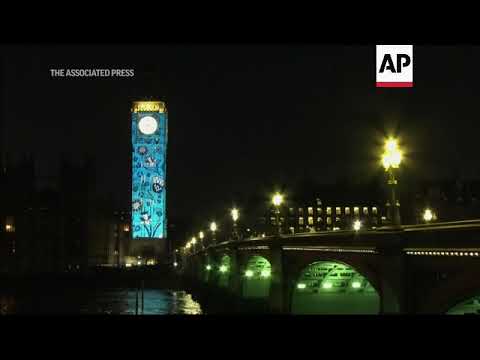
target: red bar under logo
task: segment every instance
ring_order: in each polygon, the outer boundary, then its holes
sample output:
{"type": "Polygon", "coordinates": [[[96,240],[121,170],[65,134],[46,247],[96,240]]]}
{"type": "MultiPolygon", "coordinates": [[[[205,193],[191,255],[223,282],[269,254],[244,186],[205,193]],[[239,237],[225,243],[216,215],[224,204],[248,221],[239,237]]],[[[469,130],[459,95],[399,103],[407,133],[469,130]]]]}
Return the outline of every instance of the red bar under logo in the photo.
{"type": "Polygon", "coordinates": [[[413,87],[413,82],[376,82],[376,87],[390,88],[394,87],[401,88],[409,88],[413,87]]]}

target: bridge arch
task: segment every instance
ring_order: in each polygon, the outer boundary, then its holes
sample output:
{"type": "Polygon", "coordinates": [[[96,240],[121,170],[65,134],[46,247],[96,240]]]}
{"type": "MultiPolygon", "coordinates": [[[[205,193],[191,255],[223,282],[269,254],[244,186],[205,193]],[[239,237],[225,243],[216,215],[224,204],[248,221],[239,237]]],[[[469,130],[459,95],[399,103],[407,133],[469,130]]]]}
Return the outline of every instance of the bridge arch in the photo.
{"type": "Polygon", "coordinates": [[[346,263],[338,260],[319,260],[311,263],[302,270],[294,285],[292,290],[291,309],[292,314],[376,314],[380,313],[381,306],[380,297],[378,291],[373,287],[368,278],[346,263]]]}
{"type": "Polygon", "coordinates": [[[469,298],[457,304],[449,309],[446,313],[448,315],[480,315],[480,290],[476,295],[469,298]]]}
{"type": "Polygon", "coordinates": [[[480,302],[480,269],[477,262],[465,260],[462,263],[462,269],[450,272],[445,271],[443,277],[438,273],[435,279],[431,278],[430,290],[425,294],[421,293],[416,295],[418,302],[415,312],[423,314],[472,314],[480,307],[476,304],[480,302]]]}
{"type": "Polygon", "coordinates": [[[246,263],[244,272],[242,275],[242,297],[251,299],[268,298],[270,291],[272,266],[269,260],[262,256],[254,255],[249,257],[246,263]]]}

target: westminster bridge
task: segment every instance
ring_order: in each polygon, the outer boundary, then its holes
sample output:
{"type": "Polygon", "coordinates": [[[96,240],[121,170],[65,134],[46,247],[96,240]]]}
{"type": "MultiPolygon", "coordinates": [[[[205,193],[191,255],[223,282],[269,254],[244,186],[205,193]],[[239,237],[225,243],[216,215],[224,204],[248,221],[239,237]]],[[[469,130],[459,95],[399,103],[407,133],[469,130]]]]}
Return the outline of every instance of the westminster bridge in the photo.
{"type": "Polygon", "coordinates": [[[220,289],[232,296],[247,300],[264,301],[271,312],[289,314],[441,314],[480,313],[480,220],[464,221],[405,226],[361,231],[331,231],[301,234],[268,236],[227,241],[204,247],[199,245],[182,256],[179,269],[183,276],[213,289],[220,289]]]}

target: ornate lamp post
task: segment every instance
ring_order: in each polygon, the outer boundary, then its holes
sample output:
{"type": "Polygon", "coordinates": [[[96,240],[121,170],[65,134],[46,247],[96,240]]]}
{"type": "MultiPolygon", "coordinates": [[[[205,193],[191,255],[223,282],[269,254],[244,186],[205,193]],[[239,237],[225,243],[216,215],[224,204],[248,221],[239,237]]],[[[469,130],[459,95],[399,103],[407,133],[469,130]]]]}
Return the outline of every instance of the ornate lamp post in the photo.
{"type": "Polygon", "coordinates": [[[239,240],[238,234],[237,221],[239,217],[239,210],[235,208],[234,207],[231,211],[231,215],[233,222],[233,236],[235,240],[239,240]]]}
{"type": "Polygon", "coordinates": [[[396,198],[395,189],[397,182],[394,171],[398,168],[402,160],[402,153],[398,146],[398,141],[393,138],[389,138],[385,141],[384,152],[382,158],[382,164],[385,170],[388,174],[388,184],[390,187],[390,219],[393,226],[400,226],[401,224],[399,204],[396,198]]]}
{"type": "Polygon", "coordinates": [[[275,206],[275,210],[277,226],[278,227],[277,234],[280,235],[281,233],[280,214],[280,207],[284,200],[284,199],[283,195],[277,192],[277,193],[273,195],[272,200],[273,205],[275,206]]]}
{"type": "Polygon", "coordinates": [[[216,241],[215,234],[217,230],[217,226],[214,220],[210,225],[210,229],[212,233],[212,238],[214,244],[216,241]]]}
{"type": "Polygon", "coordinates": [[[195,237],[192,237],[191,241],[192,247],[192,253],[195,253],[195,245],[197,241],[195,237]]]}

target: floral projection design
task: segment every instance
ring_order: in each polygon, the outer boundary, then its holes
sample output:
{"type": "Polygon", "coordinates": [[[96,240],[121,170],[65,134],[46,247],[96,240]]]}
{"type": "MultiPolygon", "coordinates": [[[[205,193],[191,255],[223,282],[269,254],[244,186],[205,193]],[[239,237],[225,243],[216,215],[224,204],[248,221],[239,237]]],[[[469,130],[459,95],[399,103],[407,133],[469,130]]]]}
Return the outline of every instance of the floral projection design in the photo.
{"type": "Polygon", "coordinates": [[[166,160],[167,138],[167,117],[166,113],[153,112],[138,112],[132,114],[132,234],[133,238],[166,238],[166,225],[167,221],[166,212],[166,160]],[[152,135],[146,135],[141,132],[138,127],[139,120],[145,116],[152,116],[157,120],[158,124],[157,130],[152,135]]]}

